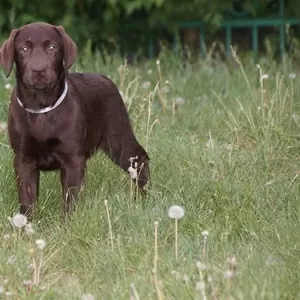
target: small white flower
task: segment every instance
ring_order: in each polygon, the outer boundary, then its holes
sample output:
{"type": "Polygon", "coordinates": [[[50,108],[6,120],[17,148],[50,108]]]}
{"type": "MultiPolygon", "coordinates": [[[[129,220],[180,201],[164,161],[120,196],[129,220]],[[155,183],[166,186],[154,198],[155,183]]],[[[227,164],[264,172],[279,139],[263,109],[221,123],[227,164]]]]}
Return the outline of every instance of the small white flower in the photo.
{"type": "Polygon", "coordinates": [[[134,168],[133,167],[129,167],[128,170],[129,174],[132,179],[136,179],[137,175],[137,170],[134,168]]]}
{"type": "Polygon", "coordinates": [[[178,106],[180,106],[184,104],[185,103],[185,99],[181,97],[177,97],[175,100],[175,104],[178,106]]]}
{"type": "Polygon", "coordinates": [[[232,270],[228,270],[224,273],[224,277],[228,279],[232,279],[234,276],[234,272],[232,270]]]}
{"type": "Polygon", "coordinates": [[[31,235],[35,233],[35,230],[33,228],[31,223],[29,223],[25,225],[25,232],[27,235],[31,235]]]}
{"type": "Polygon", "coordinates": [[[197,261],[196,264],[197,269],[201,271],[205,270],[207,267],[206,265],[199,261],[197,261]]]}
{"type": "Polygon", "coordinates": [[[16,263],[16,256],[12,255],[13,256],[9,256],[7,262],[8,264],[12,265],[16,263]]]}
{"type": "Polygon", "coordinates": [[[11,85],[12,84],[9,83],[5,84],[5,89],[9,90],[10,88],[11,90],[11,85]]]}
{"type": "Polygon", "coordinates": [[[196,291],[200,292],[204,290],[205,289],[205,285],[203,281],[200,281],[196,283],[196,291]]]}
{"type": "Polygon", "coordinates": [[[12,224],[16,227],[19,228],[20,228],[24,227],[27,223],[27,217],[25,215],[18,213],[11,219],[12,224]]]}
{"type": "Polygon", "coordinates": [[[44,240],[43,239],[39,239],[35,241],[35,243],[38,249],[43,250],[45,248],[46,244],[44,240]]]}
{"type": "Polygon", "coordinates": [[[201,231],[203,232],[201,233],[203,237],[208,237],[209,233],[207,230],[203,230],[205,231],[201,231]]]}
{"type": "Polygon", "coordinates": [[[184,211],[183,207],[176,205],[174,205],[170,207],[168,211],[168,216],[173,219],[181,219],[184,215],[184,211]]]}
{"type": "Polygon", "coordinates": [[[289,76],[290,79],[295,79],[296,75],[295,73],[290,73],[289,76]]]}
{"type": "Polygon", "coordinates": [[[7,233],[5,234],[4,234],[3,238],[4,240],[8,240],[10,237],[11,236],[7,233]]]}
{"type": "Polygon", "coordinates": [[[81,296],[81,300],[93,300],[96,298],[91,294],[84,294],[81,296]]]}

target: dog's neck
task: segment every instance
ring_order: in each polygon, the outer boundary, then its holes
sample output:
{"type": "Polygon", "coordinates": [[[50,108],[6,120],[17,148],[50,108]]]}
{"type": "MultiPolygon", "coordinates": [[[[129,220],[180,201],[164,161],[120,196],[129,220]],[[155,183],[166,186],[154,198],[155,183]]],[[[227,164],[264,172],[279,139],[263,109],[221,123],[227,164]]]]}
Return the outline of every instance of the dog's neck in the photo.
{"type": "Polygon", "coordinates": [[[46,88],[42,90],[35,89],[31,88],[27,88],[20,80],[17,80],[16,89],[18,99],[22,102],[23,107],[33,110],[38,110],[43,109],[46,107],[50,107],[54,105],[60,97],[64,91],[65,87],[65,76],[61,76],[53,88],[46,88]]]}

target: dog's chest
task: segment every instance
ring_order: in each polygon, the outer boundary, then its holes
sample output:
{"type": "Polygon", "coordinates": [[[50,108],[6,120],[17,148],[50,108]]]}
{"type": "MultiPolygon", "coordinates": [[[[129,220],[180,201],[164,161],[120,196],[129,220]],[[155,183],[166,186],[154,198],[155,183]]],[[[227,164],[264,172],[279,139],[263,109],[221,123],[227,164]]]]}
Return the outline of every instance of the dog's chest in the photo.
{"type": "Polygon", "coordinates": [[[27,121],[29,135],[35,140],[43,142],[50,139],[57,138],[57,126],[55,126],[55,120],[51,117],[48,116],[44,114],[40,114],[42,115],[34,115],[29,117],[27,121]]]}

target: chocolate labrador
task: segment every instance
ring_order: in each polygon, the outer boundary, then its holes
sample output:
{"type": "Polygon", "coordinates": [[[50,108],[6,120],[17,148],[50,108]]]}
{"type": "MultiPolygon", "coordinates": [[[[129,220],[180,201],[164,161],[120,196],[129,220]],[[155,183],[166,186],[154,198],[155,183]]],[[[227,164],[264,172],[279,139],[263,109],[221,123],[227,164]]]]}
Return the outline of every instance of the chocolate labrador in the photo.
{"type": "Polygon", "coordinates": [[[146,189],[146,183],[150,182],[149,167],[149,157],[147,153],[135,138],[126,108],[115,84],[105,76],[92,73],[68,73],[69,68],[74,64],[77,56],[77,47],[73,40],[68,36],[62,26],[55,26],[50,24],[38,22],[29,24],[17,29],[12,30],[8,40],[0,47],[0,64],[9,76],[15,62],[16,68],[16,86],[12,93],[9,110],[8,123],[8,131],[10,143],[14,153],[14,167],[17,180],[18,196],[20,204],[20,213],[31,216],[33,209],[38,197],[40,171],[60,170],[63,195],[63,211],[65,215],[74,209],[76,199],[84,181],[87,160],[99,149],[103,150],[113,162],[129,173],[142,192],[146,189]],[[131,158],[136,158],[133,163],[131,158]]]}

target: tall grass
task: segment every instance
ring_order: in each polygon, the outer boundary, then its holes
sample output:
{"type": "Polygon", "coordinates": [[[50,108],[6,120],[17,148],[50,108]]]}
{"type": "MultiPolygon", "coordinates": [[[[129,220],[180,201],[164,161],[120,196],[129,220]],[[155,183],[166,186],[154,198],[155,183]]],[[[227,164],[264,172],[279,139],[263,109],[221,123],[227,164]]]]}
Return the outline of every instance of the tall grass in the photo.
{"type": "MultiPolygon", "coordinates": [[[[12,227],[8,220],[18,209],[11,154],[6,133],[1,132],[0,231],[0,297],[18,299],[116,299],[298,299],[300,290],[299,252],[300,242],[298,230],[300,225],[299,142],[300,125],[299,98],[299,75],[288,60],[280,64],[263,60],[257,63],[241,63],[235,54],[234,67],[208,61],[183,67],[176,57],[163,52],[158,61],[150,61],[130,66],[116,56],[105,65],[98,56],[86,58],[75,68],[80,71],[94,71],[108,75],[118,86],[128,109],[137,138],[148,149],[151,159],[152,185],[147,200],[133,199],[128,176],[115,166],[101,152],[93,157],[88,164],[87,182],[78,209],[67,223],[60,222],[61,190],[57,173],[42,174],[37,216],[33,222],[34,233],[29,236],[12,227]],[[185,212],[184,217],[178,221],[178,258],[176,261],[174,222],[167,214],[171,205],[183,206],[185,212]],[[40,267],[39,284],[33,284],[33,258],[40,267]],[[42,238],[46,243],[45,249],[39,249],[34,242],[42,238]]],[[[1,116],[5,123],[10,89],[4,76],[0,80],[1,116]]]]}

